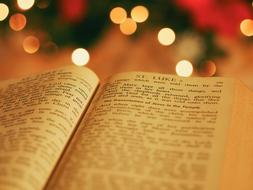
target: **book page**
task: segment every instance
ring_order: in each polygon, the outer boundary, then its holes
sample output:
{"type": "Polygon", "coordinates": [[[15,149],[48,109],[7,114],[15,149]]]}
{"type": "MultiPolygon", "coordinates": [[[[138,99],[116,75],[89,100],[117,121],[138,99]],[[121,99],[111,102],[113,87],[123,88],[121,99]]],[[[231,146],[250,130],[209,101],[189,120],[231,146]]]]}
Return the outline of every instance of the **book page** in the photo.
{"type": "Polygon", "coordinates": [[[86,68],[66,67],[66,68],[50,71],[18,80],[8,81],[1,82],[0,89],[0,189],[9,190],[39,190],[44,187],[62,152],[88,104],[98,84],[98,79],[95,74],[86,68]]]}
{"type": "Polygon", "coordinates": [[[89,110],[82,127],[79,131],[75,141],[69,149],[66,158],[65,156],[54,177],[47,188],[60,190],[65,189],[72,190],[82,188],[86,190],[96,190],[100,189],[109,190],[117,189],[128,190],[217,190],[220,175],[227,129],[229,124],[234,93],[234,83],[233,79],[217,78],[182,78],[174,76],[158,74],[133,72],[116,75],[102,85],[89,110]]]}
{"type": "Polygon", "coordinates": [[[221,180],[221,190],[252,190],[253,188],[253,139],[253,92],[249,89],[241,82],[237,81],[235,93],[234,104],[232,114],[231,125],[229,128],[228,136],[226,141],[225,156],[223,163],[223,170],[221,180]]]}

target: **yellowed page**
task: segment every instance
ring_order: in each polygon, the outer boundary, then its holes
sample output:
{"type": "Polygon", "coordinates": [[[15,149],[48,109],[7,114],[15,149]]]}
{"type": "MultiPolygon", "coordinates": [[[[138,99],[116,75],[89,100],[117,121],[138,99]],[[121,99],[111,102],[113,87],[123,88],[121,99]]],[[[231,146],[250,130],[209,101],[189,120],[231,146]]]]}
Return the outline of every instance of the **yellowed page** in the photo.
{"type": "Polygon", "coordinates": [[[98,79],[95,74],[86,68],[78,68],[73,66],[51,71],[25,78],[1,83],[0,94],[0,189],[9,190],[39,190],[43,188],[47,181],[52,171],[64,148],[75,128],[81,116],[88,104],[98,84],[98,79]]]}
{"type": "Polygon", "coordinates": [[[133,72],[116,75],[101,87],[90,108],[84,123],[78,134],[75,141],[71,146],[50,183],[47,189],[65,189],[72,190],[81,188],[87,190],[111,190],[115,189],[128,190],[161,190],[217,190],[223,156],[226,133],[231,115],[232,102],[234,93],[234,81],[230,79],[218,78],[181,78],[174,76],[158,74],[133,72]]]}
{"type": "Polygon", "coordinates": [[[229,129],[228,137],[226,143],[225,156],[223,164],[223,170],[221,180],[221,190],[253,190],[253,127],[253,92],[247,88],[244,84],[238,81],[236,85],[235,96],[232,116],[231,125],[229,129]]]}

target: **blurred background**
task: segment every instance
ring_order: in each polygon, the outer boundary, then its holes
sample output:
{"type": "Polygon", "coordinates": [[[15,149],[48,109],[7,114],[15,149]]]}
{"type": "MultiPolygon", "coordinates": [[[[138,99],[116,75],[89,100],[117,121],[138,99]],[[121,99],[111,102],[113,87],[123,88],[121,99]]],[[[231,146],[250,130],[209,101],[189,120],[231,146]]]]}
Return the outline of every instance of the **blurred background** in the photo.
{"type": "Polygon", "coordinates": [[[102,80],[115,73],[134,70],[175,74],[186,77],[193,76],[226,76],[238,78],[253,90],[253,3],[249,0],[140,0],[133,1],[129,0],[105,0],[101,1],[81,0],[0,0],[0,80],[14,78],[49,69],[73,64],[80,67],[85,65],[95,71],[102,80]]]}

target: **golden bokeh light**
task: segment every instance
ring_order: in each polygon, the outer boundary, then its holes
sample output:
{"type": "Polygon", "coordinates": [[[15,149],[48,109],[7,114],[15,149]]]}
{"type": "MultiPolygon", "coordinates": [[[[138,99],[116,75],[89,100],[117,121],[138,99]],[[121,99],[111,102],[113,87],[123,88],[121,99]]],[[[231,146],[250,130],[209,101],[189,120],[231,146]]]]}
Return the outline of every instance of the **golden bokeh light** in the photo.
{"type": "Polygon", "coordinates": [[[135,21],[130,18],[127,18],[124,22],[120,24],[120,29],[122,33],[126,35],[130,35],[134,33],[137,29],[137,25],[135,21]]]}
{"type": "Polygon", "coordinates": [[[131,18],[136,22],[141,23],[147,20],[148,16],[149,16],[149,12],[147,8],[143,6],[139,5],[140,6],[135,6],[131,11],[131,18]]]}
{"type": "Polygon", "coordinates": [[[211,76],[215,75],[216,71],[216,64],[212,61],[207,61],[206,66],[205,64],[205,69],[204,69],[206,76],[212,77],[211,76]]]}
{"type": "Polygon", "coordinates": [[[126,20],[127,16],[127,13],[125,9],[121,7],[116,7],[112,9],[110,13],[110,18],[113,23],[118,24],[122,23],[126,20]]]}
{"type": "Polygon", "coordinates": [[[23,42],[23,47],[25,51],[26,52],[30,54],[32,54],[38,51],[40,47],[40,43],[38,38],[34,36],[29,36],[25,38],[23,42]]]}
{"type": "Polygon", "coordinates": [[[9,20],[9,24],[10,28],[14,30],[15,31],[19,31],[23,29],[26,25],[26,17],[22,14],[19,13],[12,15],[9,20]]]}
{"type": "Polygon", "coordinates": [[[29,9],[34,5],[35,1],[36,0],[17,0],[18,7],[23,10],[28,10],[29,9]]]}
{"type": "Polygon", "coordinates": [[[175,32],[172,29],[168,28],[164,28],[160,30],[158,34],[158,40],[162,45],[167,46],[171,45],[175,40],[176,38],[175,32]]]}
{"type": "Polygon", "coordinates": [[[3,3],[0,3],[0,21],[2,21],[6,19],[9,13],[9,9],[7,5],[3,3]]]}
{"type": "Polygon", "coordinates": [[[246,36],[252,36],[253,34],[253,20],[249,19],[247,19],[243,20],[240,24],[240,29],[243,35],[244,34],[246,36]]]}
{"type": "Polygon", "coordinates": [[[177,75],[184,77],[187,77],[191,76],[191,75],[193,71],[193,67],[191,63],[192,62],[190,62],[186,60],[182,60],[178,62],[176,66],[176,71],[177,75]]]}
{"type": "Polygon", "coordinates": [[[79,49],[75,49],[72,54],[71,59],[72,57],[72,61],[75,65],[80,66],[86,65],[88,63],[90,58],[89,54],[87,50],[82,48],[77,48],[79,49]]]}

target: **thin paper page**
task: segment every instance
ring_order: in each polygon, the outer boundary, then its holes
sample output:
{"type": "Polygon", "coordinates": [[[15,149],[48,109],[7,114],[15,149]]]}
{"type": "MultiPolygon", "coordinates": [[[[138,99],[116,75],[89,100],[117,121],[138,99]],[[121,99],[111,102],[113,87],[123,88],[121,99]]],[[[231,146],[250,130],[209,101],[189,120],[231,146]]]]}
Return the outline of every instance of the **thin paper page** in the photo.
{"type": "Polygon", "coordinates": [[[0,189],[11,190],[17,189],[24,190],[37,190],[42,189],[51,173],[65,146],[76,126],[79,120],[81,115],[87,106],[98,84],[98,79],[95,74],[86,68],[68,67],[65,68],[47,72],[18,80],[6,82],[1,86],[0,93],[0,189]]]}
{"type": "Polygon", "coordinates": [[[253,190],[253,153],[252,149],[253,145],[253,92],[247,88],[244,84],[238,81],[236,85],[234,104],[231,122],[231,126],[230,126],[226,145],[225,156],[223,166],[223,175],[221,179],[221,189],[224,190],[253,190]]]}
{"type": "Polygon", "coordinates": [[[230,119],[234,90],[234,81],[230,79],[218,78],[182,78],[168,75],[141,73],[140,72],[120,74],[112,78],[101,87],[87,116],[83,127],[72,146],[59,168],[58,173],[50,187],[54,189],[77,189],[81,187],[87,190],[96,190],[100,189],[109,190],[115,189],[128,190],[153,189],[160,190],[217,190],[221,163],[223,156],[225,138],[230,119]]]}

